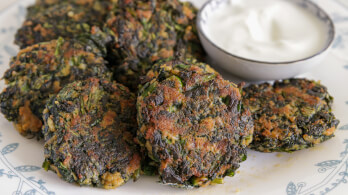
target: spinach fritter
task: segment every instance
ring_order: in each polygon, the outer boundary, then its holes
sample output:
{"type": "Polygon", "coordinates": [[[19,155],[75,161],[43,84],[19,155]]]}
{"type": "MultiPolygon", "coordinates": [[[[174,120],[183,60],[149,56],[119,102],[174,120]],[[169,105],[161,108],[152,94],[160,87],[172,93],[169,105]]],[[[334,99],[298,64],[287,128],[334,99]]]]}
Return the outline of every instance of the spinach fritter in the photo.
{"type": "Polygon", "coordinates": [[[253,141],[250,145],[251,148],[262,152],[290,152],[310,147],[329,139],[334,136],[334,132],[337,127],[339,122],[331,111],[331,107],[333,99],[328,93],[326,88],[318,82],[302,79],[289,79],[291,80],[276,81],[273,86],[267,83],[256,85],[250,85],[244,89],[243,98],[243,105],[250,109],[252,113],[255,128],[253,141]]]}
{"type": "Polygon", "coordinates": [[[22,48],[38,43],[56,39],[60,36],[66,39],[75,37],[85,33],[90,33],[92,26],[97,26],[101,27],[104,24],[106,17],[112,6],[111,0],[85,0],[63,1],[50,1],[45,0],[41,1],[37,1],[37,4],[28,8],[28,12],[27,17],[22,26],[17,32],[15,38],[15,43],[22,48]]]}
{"type": "Polygon", "coordinates": [[[111,44],[110,55],[116,63],[118,65],[113,67],[115,75],[117,81],[126,85],[132,90],[137,90],[140,79],[140,76],[144,76],[156,60],[172,57],[176,52],[180,51],[188,57],[203,59],[204,53],[199,41],[195,24],[197,10],[188,2],[183,3],[176,0],[169,1],[167,0],[118,0],[116,7],[113,12],[109,17],[106,23],[106,27],[114,38],[114,43],[111,44]]]}
{"type": "Polygon", "coordinates": [[[111,78],[111,73],[106,66],[106,62],[103,58],[104,54],[99,48],[86,39],[81,40],[71,40],[67,41],[61,38],[50,42],[40,43],[26,48],[20,51],[17,56],[12,58],[9,69],[5,73],[3,77],[7,83],[6,87],[0,95],[0,110],[9,121],[13,121],[17,130],[23,135],[28,135],[41,136],[42,116],[42,112],[48,99],[52,95],[57,94],[65,85],[76,80],[81,80],[90,77],[99,77],[109,79],[111,78]]]}
{"type": "Polygon", "coordinates": [[[140,162],[141,158],[133,141],[137,127],[136,116],[136,97],[127,88],[120,84],[106,80],[94,78],[90,78],[83,81],[77,81],[67,85],[54,97],[50,99],[47,105],[43,116],[45,124],[43,130],[45,141],[45,160],[43,167],[47,170],[52,170],[60,177],[67,182],[90,186],[101,187],[108,189],[115,188],[125,183],[130,179],[137,179],[140,172],[140,162]]]}
{"type": "Polygon", "coordinates": [[[137,118],[139,126],[137,137],[140,144],[157,166],[161,182],[165,184],[184,188],[199,187],[217,183],[222,183],[225,176],[233,176],[240,163],[246,159],[246,152],[245,147],[252,141],[253,125],[249,111],[242,109],[240,89],[232,83],[223,79],[220,75],[206,64],[191,60],[182,61],[178,60],[165,61],[154,66],[147,76],[153,80],[146,82],[139,92],[137,102],[137,118]]]}
{"type": "Polygon", "coordinates": [[[45,8],[61,3],[65,3],[67,2],[71,4],[82,5],[91,7],[96,5],[94,4],[97,2],[107,2],[118,1],[116,0],[36,0],[35,3],[35,5],[37,5],[41,7],[47,7],[45,8]]]}

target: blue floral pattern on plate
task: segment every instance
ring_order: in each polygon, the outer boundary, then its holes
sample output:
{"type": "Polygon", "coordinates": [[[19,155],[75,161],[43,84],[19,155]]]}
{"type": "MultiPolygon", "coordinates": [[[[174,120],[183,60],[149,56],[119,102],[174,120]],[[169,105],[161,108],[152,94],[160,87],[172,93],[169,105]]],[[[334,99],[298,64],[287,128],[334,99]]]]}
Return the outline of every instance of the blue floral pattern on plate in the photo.
{"type": "MultiPolygon", "coordinates": [[[[2,166],[1,165],[0,172],[0,177],[6,177],[9,179],[18,181],[18,185],[17,189],[12,193],[15,195],[22,195],[20,194],[28,195],[43,194],[54,195],[55,193],[51,191],[50,191],[44,186],[45,182],[41,179],[37,179],[36,180],[34,176],[29,177],[25,177],[22,173],[27,172],[33,172],[37,171],[41,169],[42,168],[34,165],[26,165],[14,166],[7,158],[7,156],[16,151],[20,144],[18,143],[12,143],[3,147],[0,152],[0,162],[2,166]],[[24,191],[24,187],[26,184],[29,188],[24,191]]],[[[0,137],[2,136],[0,133],[0,137]]]]}
{"type": "Polygon", "coordinates": [[[340,153],[341,160],[327,160],[314,165],[320,167],[318,170],[319,173],[325,173],[329,170],[331,170],[327,176],[319,183],[309,187],[308,188],[305,182],[301,182],[296,185],[292,182],[289,182],[286,189],[287,195],[289,195],[318,194],[322,195],[327,194],[333,190],[337,187],[342,184],[346,184],[348,175],[348,138],[343,142],[346,146],[344,151],[340,153]]]}

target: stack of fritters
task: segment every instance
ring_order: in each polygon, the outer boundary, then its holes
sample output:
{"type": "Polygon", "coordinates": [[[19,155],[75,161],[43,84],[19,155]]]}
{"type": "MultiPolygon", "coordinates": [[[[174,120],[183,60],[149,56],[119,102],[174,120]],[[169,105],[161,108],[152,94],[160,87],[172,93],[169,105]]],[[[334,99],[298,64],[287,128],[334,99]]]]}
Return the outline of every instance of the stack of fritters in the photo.
{"type": "Polygon", "coordinates": [[[104,79],[90,78],[90,79],[75,82],[68,85],[49,101],[43,116],[45,124],[43,131],[45,138],[45,159],[44,168],[49,169],[55,172],[64,180],[82,185],[87,185],[101,187],[108,189],[117,187],[125,183],[131,178],[136,179],[140,173],[140,162],[141,158],[138,152],[137,147],[133,142],[134,135],[137,129],[136,114],[136,99],[135,95],[122,85],[104,79]]]}
{"type": "Polygon", "coordinates": [[[26,48],[20,51],[17,56],[12,59],[10,63],[10,68],[5,72],[4,76],[7,86],[0,95],[0,109],[7,119],[14,122],[17,130],[23,135],[28,135],[41,136],[42,112],[49,97],[56,94],[67,84],[77,80],[82,80],[93,76],[107,79],[111,79],[111,74],[106,66],[103,54],[97,46],[89,44],[87,40],[65,40],[61,38],[60,39],[37,44],[26,48]]]}
{"type": "Polygon", "coordinates": [[[14,42],[22,48],[41,42],[50,41],[59,37],[64,37],[65,39],[72,38],[76,36],[79,36],[84,33],[90,33],[92,26],[96,26],[103,27],[106,17],[113,5],[112,0],[75,0],[69,1],[65,0],[61,1],[55,0],[54,1],[48,0],[38,0],[35,5],[28,8],[27,17],[22,26],[17,32],[14,42]]]}
{"type": "Polygon", "coordinates": [[[137,103],[139,129],[137,137],[140,144],[157,167],[161,182],[168,185],[187,188],[203,186],[216,183],[221,183],[224,176],[233,176],[240,163],[246,159],[246,153],[245,148],[252,140],[253,127],[250,112],[242,109],[240,89],[232,83],[223,79],[220,75],[206,64],[199,63],[195,60],[174,60],[158,63],[147,75],[147,81],[139,92],[137,103]]]}
{"type": "Polygon", "coordinates": [[[328,93],[326,87],[317,82],[304,79],[289,79],[291,80],[277,81],[272,85],[267,83],[256,85],[251,85],[244,89],[243,101],[245,106],[252,112],[254,120],[255,129],[253,143],[249,146],[253,149],[264,152],[289,152],[311,147],[333,137],[339,122],[335,117],[331,111],[331,107],[333,99],[328,93]]]}
{"type": "Polygon", "coordinates": [[[199,41],[195,25],[196,14],[197,10],[189,3],[183,3],[176,0],[169,1],[167,0],[118,0],[115,11],[109,17],[106,23],[106,28],[110,30],[110,34],[114,37],[114,41],[110,46],[110,56],[116,66],[112,67],[115,74],[114,76],[117,81],[124,84],[134,91],[136,91],[140,81],[140,77],[145,75],[156,60],[170,58],[178,51],[187,57],[191,57],[203,59],[204,53],[199,41]]]}
{"type": "Polygon", "coordinates": [[[14,122],[17,130],[23,135],[45,136],[45,160],[43,167],[54,172],[63,179],[71,183],[107,188],[116,188],[132,178],[137,179],[141,171],[159,174],[162,184],[186,188],[199,187],[223,182],[224,176],[233,176],[240,163],[246,159],[246,147],[265,152],[283,151],[289,152],[309,147],[331,138],[339,122],[331,112],[332,98],[325,87],[316,82],[303,79],[293,79],[275,82],[273,86],[269,84],[251,85],[242,91],[242,87],[225,80],[208,65],[200,62],[205,55],[198,38],[195,23],[197,10],[189,3],[172,0],[37,0],[35,5],[28,8],[27,18],[17,33],[15,41],[22,49],[12,60],[4,76],[7,86],[0,95],[0,109],[7,119],[14,122]],[[138,99],[131,91],[138,92],[138,99]]]}

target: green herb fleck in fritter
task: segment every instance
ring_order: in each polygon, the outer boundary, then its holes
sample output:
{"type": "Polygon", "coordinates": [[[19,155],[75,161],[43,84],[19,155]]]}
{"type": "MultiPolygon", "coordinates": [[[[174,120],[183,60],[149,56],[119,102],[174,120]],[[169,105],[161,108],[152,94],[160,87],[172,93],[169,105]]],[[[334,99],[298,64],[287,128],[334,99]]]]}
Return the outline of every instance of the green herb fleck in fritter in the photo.
{"type": "Polygon", "coordinates": [[[250,85],[244,89],[243,101],[243,105],[249,108],[252,113],[255,125],[255,129],[253,141],[250,147],[261,152],[290,152],[310,147],[329,139],[334,136],[334,132],[337,127],[339,122],[331,111],[331,107],[333,99],[328,93],[326,87],[317,82],[304,79],[289,79],[291,80],[276,81],[273,86],[267,83],[256,85],[250,85]]]}
{"type": "Polygon", "coordinates": [[[83,81],[77,81],[67,85],[54,97],[50,99],[47,105],[43,116],[45,124],[43,130],[45,141],[45,160],[43,167],[47,170],[52,170],[60,177],[67,182],[90,186],[101,187],[108,189],[115,188],[125,183],[130,179],[137,179],[140,172],[140,162],[141,158],[133,141],[137,127],[136,118],[136,100],[135,95],[122,85],[106,80],[94,78],[90,78],[83,81]]]}
{"type": "Polygon", "coordinates": [[[115,77],[117,81],[126,85],[132,90],[137,90],[140,77],[145,75],[155,61],[161,59],[173,57],[175,53],[180,51],[188,57],[193,57],[199,59],[203,59],[204,53],[199,41],[195,24],[197,10],[188,2],[183,3],[176,0],[169,1],[165,0],[144,0],[140,1],[130,0],[119,0],[113,13],[109,17],[106,23],[106,27],[110,30],[115,40],[111,47],[111,56],[118,66],[113,67],[115,73],[115,77]]]}
{"type": "Polygon", "coordinates": [[[100,49],[92,44],[86,39],[83,41],[71,40],[67,41],[61,38],[59,39],[34,45],[21,50],[16,57],[13,57],[10,63],[10,68],[5,72],[4,76],[7,86],[0,95],[0,107],[1,111],[9,121],[13,121],[17,130],[23,135],[28,135],[41,136],[42,116],[42,112],[45,106],[46,102],[50,96],[56,94],[67,84],[77,80],[85,79],[89,77],[94,77],[111,78],[111,74],[106,66],[105,60],[103,58],[104,54],[100,49]]]}
{"type": "Polygon", "coordinates": [[[137,137],[139,144],[146,150],[148,155],[157,165],[161,182],[165,184],[184,188],[199,187],[211,184],[222,183],[225,176],[233,176],[240,163],[246,159],[246,152],[245,147],[252,141],[253,125],[250,112],[241,107],[241,98],[240,89],[234,84],[225,80],[207,64],[199,63],[195,60],[175,60],[171,61],[163,61],[155,65],[146,77],[149,81],[145,83],[139,92],[137,102],[137,118],[139,126],[137,137]]]}

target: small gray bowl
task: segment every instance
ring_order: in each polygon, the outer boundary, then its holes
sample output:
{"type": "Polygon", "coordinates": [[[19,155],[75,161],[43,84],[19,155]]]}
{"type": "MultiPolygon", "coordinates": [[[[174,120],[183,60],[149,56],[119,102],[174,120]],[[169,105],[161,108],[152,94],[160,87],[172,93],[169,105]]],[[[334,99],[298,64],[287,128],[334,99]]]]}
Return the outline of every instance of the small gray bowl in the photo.
{"type": "Polygon", "coordinates": [[[314,3],[308,0],[288,0],[303,8],[317,17],[326,26],[327,32],[327,38],[326,43],[320,51],[313,55],[302,59],[284,62],[267,62],[244,58],[230,53],[218,46],[208,38],[204,30],[207,23],[206,21],[213,12],[218,10],[220,7],[225,5],[232,0],[211,0],[203,5],[198,14],[197,22],[197,26],[200,39],[204,48],[214,63],[230,73],[237,76],[251,81],[272,80],[276,80],[294,77],[295,76],[307,72],[320,63],[326,56],[330,49],[335,36],[335,28],[333,23],[328,14],[314,3]]]}

